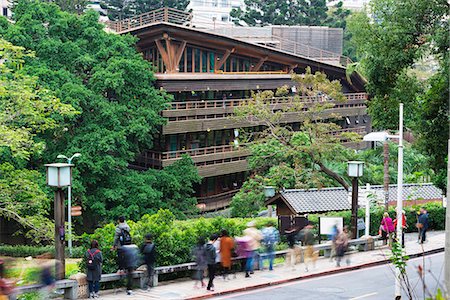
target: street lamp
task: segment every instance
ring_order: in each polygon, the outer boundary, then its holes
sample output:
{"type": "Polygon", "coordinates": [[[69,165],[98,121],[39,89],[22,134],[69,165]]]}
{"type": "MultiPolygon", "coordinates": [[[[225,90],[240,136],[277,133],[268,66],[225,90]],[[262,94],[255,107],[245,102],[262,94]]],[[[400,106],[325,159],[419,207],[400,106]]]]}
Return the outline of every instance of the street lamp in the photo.
{"type": "MultiPolygon", "coordinates": [[[[273,197],[275,194],[275,187],[271,186],[265,186],[264,189],[264,193],[266,200],[273,197]]],[[[272,217],[272,207],[270,204],[268,207],[268,216],[271,217],[272,217]]]]}
{"type": "Polygon", "coordinates": [[[389,138],[396,137],[396,136],[389,135],[388,133],[383,131],[384,132],[372,132],[368,134],[363,137],[363,141],[378,142],[383,142],[384,167],[384,192],[385,200],[384,198],[385,206],[385,211],[388,211],[389,201],[389,146],[388,142],[389,138]]]}
{"type": "Polygon", "coordinates": [[[65,221],[64,212],[64,194],[62,188],[66,186],[70,186],[72,182],[72,164],[60,163],[54,163],[52,164],[46,164],[45,166],[47,170],[47,183],[49,186],[56,187],[55,193],[54,206],[55,232],[55,253],[56,263],[55,267],[57,279],[64,279],[65,275],[65,256],[64,252],[65,244],[64,221],[65,221]]]}
{"type": "Polygon", "coordinates": [[[348,176],[352,178],[352,207],[351,205],[352,213],[351,217],[352,233],[352,238],[355,239],[357,235],[357,222],[358,200],[358,177],[361,177],[363,174],[364,162],[358,161],[348,161],[348,176]]]}
{"type": "MultiPolygon", "coordinates": [[[[71,189],[71,185],[69,185],[68,190],[68,243],[69,253],[71,257],[72,255],[72,218],[71,212],[72,206],[71,199],[72,201],[71,189]]],[[[75,158],[79,157],[82,155],[80,153],[76,153],[69,158],[64,155],[61,154],[56,157],[59,159],[66,159],[68,164],[72,164],[72,160],[75,158]]]]}

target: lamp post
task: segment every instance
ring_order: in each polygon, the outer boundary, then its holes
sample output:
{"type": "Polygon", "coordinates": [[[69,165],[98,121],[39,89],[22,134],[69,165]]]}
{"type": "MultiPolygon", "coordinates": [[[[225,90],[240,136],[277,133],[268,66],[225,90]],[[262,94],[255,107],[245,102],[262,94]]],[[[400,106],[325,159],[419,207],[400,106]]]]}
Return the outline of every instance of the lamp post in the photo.
{"type": "Polygon", "coordinates": [[[363,174],[364,162],[358,161],[348,161],[348,176],[352,177],[352,207],[351,205],[352,212],[351,218],[352,234],[352,238],[355,239],[357,235],[357,222],[358,200],[358,178],[362,176],[363,174]]]}
{"type": "Polygon", "coordinates": [[[58,279],[64,279],[65,275],[65,255],[64,251],[65,247],[65,236],[64,223],[65,219],[64,214],[64,196],[63,187],[71,185],[72,177],[72,164],[60,163],[54,163],[52,164],[46,164],[47,172],[47,183],[49,186],[58,187],[55,191],[54,208],[55,230],[55,248],[56,256],[55,254],[56,261],[55,265],[56,277],[58,279]]]}
{"type": "Polygon", "coordinates": [[[385,211],[388,211],[389,201],[389,146],[388,141],[391,136],[386,132],[371,132],[363,137],[363,141],[379,142],[383,142],[384,169],[384,192],[385,200],[384,198],[385,206],[385,211]]]}
{"type": "MultiPolygon", "coordinates": [[[[71,185],[69,185],[68,188],[68,241],[69,255],[72,256],[72,216],[71,212],[72,206],[71,199],[72,201],[71,189],[71,185]]],[[[56,157],[59,159],[66,159],[68,164],[72,164],[72,160],[77,157],[80,157],[81,155],[80,153],[76,153],[69,158],[64,155],[61,155],[61,154],[56,157]]]]}
{"type": "MultiPolygon", "coordinates": [[[[264,188],[264,192],[266,199],[266,200],[274,196],[275,194],[275,187],[271,186],[265,186],[264,188]]],[[[268,216],[271,217],[272,217],[273,211],[272,212],[272,207],[270,204],[268,207],[268,216]]]]}

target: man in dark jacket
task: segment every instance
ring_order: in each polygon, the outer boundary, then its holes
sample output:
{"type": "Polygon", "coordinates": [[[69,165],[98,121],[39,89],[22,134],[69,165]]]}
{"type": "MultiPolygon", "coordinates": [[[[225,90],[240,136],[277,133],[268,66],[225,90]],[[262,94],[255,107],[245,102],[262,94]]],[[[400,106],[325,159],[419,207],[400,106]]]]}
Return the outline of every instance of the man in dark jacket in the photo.
{"type": "Polygon", "coordinates": [[[218,239],[218,235],[213,233],[210,237],[210,239],[206,245],[206,251],[205,249],[206,255],[206,259],[208,267],[208,271],[209,281],[208,283],[207,290],[214,291],[214,286],[213,282],[215,277],[216,267],[216,249],[213,244],[218,239]]]}
{"type": "Polygon", "coordinates": [[[418,226],[417,226],[419,230],[419,243],[423,244],[426,240],[426,232],[429,226],[429,217],[428,213],[424,207],[421,207],[420,210],[420,214],[418,218],[418,226]]]}
{"type": "Polygon", "coordinates": [[[153,286],[153,280],[154,270],[156,259],[156,247],[153,241],[153,238],[151,234],[147,234],[145,238],[145,243],[141,248],[141,252],[144,258],[144,261],[147,267],[148,279],[147,285],[147,289],[148,289],[153,286]]]}
{"type": "Polygon", "coordinates": [[[126,222],[124,217],[120,216],[118,219],[118,225],[116,226],[114,238],[114,243],[112,249],[117,251],[118,261],[118,273],[124,273],[125,267],[125,255],[123,245],[130,245],[131,243],[130,227],[126,222]]]}

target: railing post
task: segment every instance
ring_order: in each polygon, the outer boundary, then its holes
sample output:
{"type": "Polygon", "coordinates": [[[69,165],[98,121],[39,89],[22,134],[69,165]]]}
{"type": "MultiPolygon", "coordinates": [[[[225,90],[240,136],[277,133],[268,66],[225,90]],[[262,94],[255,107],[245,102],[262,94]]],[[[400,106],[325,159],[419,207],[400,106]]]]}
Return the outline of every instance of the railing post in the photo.
{"type": "Polygon", "coordinates": [[[168,22],[168,7],[165,7],[164,10],[164,20],[163,18],[164,22],[168,22]]]}

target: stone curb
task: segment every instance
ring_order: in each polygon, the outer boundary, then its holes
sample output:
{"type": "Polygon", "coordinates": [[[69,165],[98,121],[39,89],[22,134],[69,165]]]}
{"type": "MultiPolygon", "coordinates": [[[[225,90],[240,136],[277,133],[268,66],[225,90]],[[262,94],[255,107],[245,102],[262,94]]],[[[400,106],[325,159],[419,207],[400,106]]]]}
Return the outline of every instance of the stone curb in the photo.
{"type": "MultiPolygon", "coordinates": [[[[213,292],[203,295],[184,298],[186,300],[193,300],[206,299],[218,296],[241,292],[258,289],[266,287],[279,285],[290,282],[297,281],[303,279],[307,279],[329,275],[341,273],[348,271],[356,270],[390,263],[389,259],[380,260],[356,265],[343,267],[318,273],[304,275],[282,280],[260,284],[229,290],[217,292],[213,292]]],[[[443,251],[446,249],[443,247],[438,248],[422,252],[408,255],[410,258],[414,258],[438,253],[443,251]]]]}

